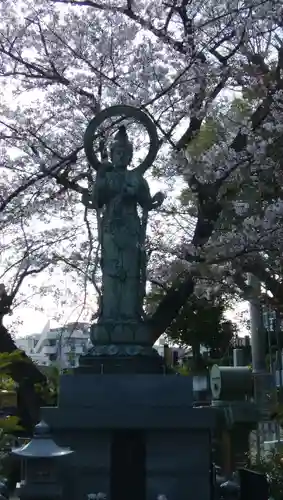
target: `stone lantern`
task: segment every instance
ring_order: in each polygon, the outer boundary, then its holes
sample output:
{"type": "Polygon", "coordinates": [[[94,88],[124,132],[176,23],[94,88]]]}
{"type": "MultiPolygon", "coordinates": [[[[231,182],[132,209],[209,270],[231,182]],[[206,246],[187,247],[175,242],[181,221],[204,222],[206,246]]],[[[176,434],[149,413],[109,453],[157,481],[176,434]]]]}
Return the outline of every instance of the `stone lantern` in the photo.
{"type": "Polygon", "coordinates": [[[42,499],[49,500],[61,499],[63,495],[62,485],[60,483],[59,459],[61,459],[72,454],[74,452],[67,448],[61,448],[55,443],[51,437],[48,425],[43,420],[35,426],[34,435],[31,441],[19,448],[12,449],[12,455],[21,459],[22,463],[22,474],[20,486],[16,494],[22,499],[42,499]]]}

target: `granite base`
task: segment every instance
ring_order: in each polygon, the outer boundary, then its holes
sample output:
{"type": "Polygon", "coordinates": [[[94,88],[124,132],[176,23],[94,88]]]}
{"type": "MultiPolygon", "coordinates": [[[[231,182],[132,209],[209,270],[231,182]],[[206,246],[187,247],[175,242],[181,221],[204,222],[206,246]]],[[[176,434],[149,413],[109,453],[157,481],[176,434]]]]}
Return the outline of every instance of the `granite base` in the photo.
{"type": "Polygon", "coordinates": [[[210,500],[210,458],[211,454],[210,437],[211,430],[215,425],[216,412],[211,408],[193,408],[192,378],[173,375],[100,375],[80,374],[75,376],[69,375],[61,376],[58,408],[42,408],[42,417],[50,426],[55,440],[59,445],[71,447],[75,452],[69,476],[74,483],[73,492],[75,500],[86,500],[90,493],[104,492],[109,500],[155,500],[159,494],[164,494],[170,500],[188,500],[193,492],[194,499],[210,500]]]}

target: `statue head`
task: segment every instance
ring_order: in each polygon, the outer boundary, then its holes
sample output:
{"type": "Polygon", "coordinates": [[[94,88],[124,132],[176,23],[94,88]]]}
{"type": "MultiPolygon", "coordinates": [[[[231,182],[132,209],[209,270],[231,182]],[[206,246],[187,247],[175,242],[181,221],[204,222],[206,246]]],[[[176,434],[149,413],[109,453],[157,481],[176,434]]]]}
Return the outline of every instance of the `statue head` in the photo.
{"type": "Polygon", "coordinates": [[[110,148],[111,161],[116,168],[125,169],[131,162],[133,155],[133,148],[132,144],[129,140],[127,134],[125,126],[121,126],[115,136],[110,148]]]}

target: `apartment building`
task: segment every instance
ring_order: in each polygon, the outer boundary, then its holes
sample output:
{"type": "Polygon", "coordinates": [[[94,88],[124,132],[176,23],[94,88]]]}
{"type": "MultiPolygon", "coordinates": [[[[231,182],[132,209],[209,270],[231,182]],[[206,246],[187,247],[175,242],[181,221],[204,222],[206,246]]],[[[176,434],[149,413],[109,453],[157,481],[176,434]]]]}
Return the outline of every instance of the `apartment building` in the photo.
{"type": "Polygon", "coordinates": [[[63,368],[73,367],[77,366],[80,355],[86,352],[89,345],[89,329],[90,325],[87,323],[69,323],[61,327],[54,328],[50,328],[50,322],[48,322],[41,333],[28,336],[16,339],[16,344],[18,348],[24,350],[31,359],[39,365],[46,366],[56,363],[58,367],[63,368]]]}
{"type": "MultiPolygon", "coordinates": [[[[62,327],[50,328],[50,321],[45,326],[41,333],[30,335],[16,339],[16,344],[18,348],[24,350],[29,357],[36,363],[42,366],[47,366],[55,364],[60,368],[77,367],[80,355],[84,354],[90,346],[89,331],[90,325],[87,323],[68,323],[62,327]]],[[[165,357],[168,363],[174,365],[178,364],[178,360],[184,356],[184,350],[180,348],[171,346],[166,355],[164,349],[166,344],[165,340],[161,337],[154,347],[161,356],[165,357]]]]}

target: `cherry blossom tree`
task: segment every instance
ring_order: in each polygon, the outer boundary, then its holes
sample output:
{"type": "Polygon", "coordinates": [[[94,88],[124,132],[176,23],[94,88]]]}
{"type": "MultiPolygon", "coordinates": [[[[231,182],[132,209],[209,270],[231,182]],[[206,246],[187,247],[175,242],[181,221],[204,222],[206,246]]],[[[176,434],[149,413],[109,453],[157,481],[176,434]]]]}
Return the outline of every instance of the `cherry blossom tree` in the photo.
{"type": "MultiPolygon", "coordinates": [[[[153,173],[168,193],[167,202],[152,222],[148,245],[149,261],[149,280],[165,280],[168,264],[177,259],[185,270],[177,288],[170,288],[150,318],[154,341],[170,324],[202,278],[209,278],[220,269],[224,277],[240,289],[246,290],[245,272],[254,272],[280,304],[283,286],[264,261],[275,254],[279,265],[282,243],[280,222],[282,210],[281,194],[252,200],[242,186],[252,184],[254,194],[265,175],[272,174],[277,186],[281,185],[281,159],[269,153],[280,141],[282,133],[283,50],[281,40],[282,6],[280,1],[209,1],[203,5],[195,0],[141,1],[43,0],[31,1],[3,0],[0,7],[1,19],[0,43],[1,107],[0,132],[1,152],[0,213],[3,283],[9,288],[25,262],[24,249],[32,247],[32,258],[37,270],[46,263],[43,273],[48,273],[48,287],[43,287],[42,293],[53,292],[62,301],[76,302],[79,295],[92,296],[95,309],[100,294],[95,216],[82,208],[79,202],[92,183],[94,174],[86,163],[82,143],[84,131],[89,120],[104,107],[120,103],[132,104],[146,111],[155,123],[160,137],[160,149],[153,173]],[[196,159],[189,147],[198,140],[204,127],[220,108],[224,125],[211,145],[196,159]],[[229,103],[234,95],[255,87],[259,89],[248,112],[235,120],[229,103]],[[55,278],[57,270],[71,273],[76,284],[63,293],[59,293],[55,278]],[[185,210],[176,193],[186,187],[195,200],[185,210]],[[18,244],[12,243],[15,234],[18,244]],[[245,209],[239,214],[239,205],[245,209]]],[[[133,126],[131,132],[136,149],[140,148],[143,134],[133,126]]]]}
{"type": "MultiPolygon", "coordinates": [[[[213,263],[212,270],[218,260],[219,267],[222,271],[221,278],[226,277],[233,293],[241,292],[242,297],[248,299],[250,295],[250,291],[247,285],[247,273],[254,273],[263,285],[261,300],[280,310],[282,306],[282,289],[281,285],[282,275],[282,201],[281,168],[282,164],[281,125],[266,123],[259,131],[261,142],[261,148],[265,148],[260,165],[253,165],[253,170],[247,171],[240,175],[231,175],[225,184],[225,196],[221,212],[209,242],[206,246],[206,266],[208,254],[213,263]],[[229,263],[229,266],[222,267],[223,263],[229,263]],[[226,239],[223,246],[223,235],[226,239]]],[[[242,91],[244,98],[236,98],[226,107],[215,107],[208,117],[198,136],[193,143],[189,145],[187,153],[190,157],[191,164],[198,171],[203,165],[203,159],[210,150],[218,146],[228,135],[235,134],[235,129],[250,117],[262,91],[257,87],[248,87],[242,91]]],[[[180,198],[182,204],[187,207],[192,215],[196,215],[196,201],[192,190],[185,187],[182,192],[180,198]]]]}

